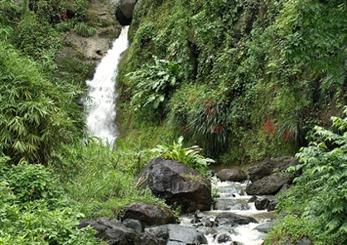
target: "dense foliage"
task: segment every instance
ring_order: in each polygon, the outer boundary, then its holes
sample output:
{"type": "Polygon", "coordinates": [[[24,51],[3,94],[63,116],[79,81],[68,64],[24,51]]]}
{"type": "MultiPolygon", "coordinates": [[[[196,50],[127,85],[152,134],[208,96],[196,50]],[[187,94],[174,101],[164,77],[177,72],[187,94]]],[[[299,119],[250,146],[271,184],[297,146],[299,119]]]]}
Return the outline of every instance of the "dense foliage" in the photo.
{"type": "MultiPolygon", "coordinates": [[[[308,236],[318,244],[345,244],[347,241],[347,180],[347,108],[343,118],[335,117],[332,118],[332,129],[326,129],[316,126],[311,136],[311,141],[309,146],[301,149],[300,153],[296,154],[302,164],[296,167],[302,171],[302,175],[295,180],[295,186],[286,193],[281,196],[280,203],[280,211],[289,214],[274,230],[271,235],[273,240],[278,239],[282,240],[286,235],[291,239],[295,240],[296,236],[308,236]],[[298,226],[300,223],[307,227],[306,229],[292,229],[295,225],[298,226]],[[288,220],[299,219],[299,221],[293,222],[288,224],[288,220]],[[294,230],[298,233],[293,234],[294,230]]],[[[274,244],[272,240],[269,244],[274,244]]]]}
{"type": "Polygon", "coordinates": [[[161,201],[153,197],[151,193],[147,190],[139,190],[136,186],[136,177],[153,155],[148,151],[135,151],[128,149],[123,149],[116,151],[112,151],[109,147],[100,145],[92,140],[88,144],[80,143],[73,146],[67,146],[61,154],[56,156],[52,163],[55,169],[62,177],[65,184],[65,188],[72,198],[79,203],[81,210],[89,217],[113,217],[119,214],[123,207],[135,202],[156,203],[160,205],[161,201]]]}
{"type": "Polygon", "coordinates": [[[0,41],[0,88],[2,92],[0,99],[1,108],[0,111],[0,138],[1,142],[0,151],[9,156],[16,162],[47,163],[49,156],[62,144],[71,141],[73,136],[74,122],[69,116],[68,105],[71,100],[71,94],[67,93],[63,93],[62,89],[46,80],[45,76],[41,73],[40,66],[31,60],[21,57],[17,51],[10,45],[0,41]]]}
{"type": "Polygon", "coordinates": [[[117,142],[116,151],[101,145],[93,139],[85,139],[83,109],[80,103],[85,89],[84,83],[93,71],[95,63],[84,56],[71,39],[84,40],[87,38],[113,36],[108,27],[114,23],[95,12],[95,8],[108,6],[106,0],[28,0],[18,1],[0,0],[0,244],[97,244],[92,230],[76,228],[83,217],[117,216],[124,206],[134,202],[164,204],[148,191],[137,189],[136,177],[150,159],[159,156],[180,161],[206,174],[211,159],[204,157],[205,153],[223,163],[248,162],[271,156],[291,154],[306,145],[299,153],[301,176],[296,179],[294,187],[280,197],[279,211],[282,217],[267,239],[266,244],[294,242],[305,236],[317,244],[347,244],[346,202],[347,117],[334,117],[332,129],[316,127],[306,140],[304,136],[316,124],[327,126],[330,115],[341,116],[347,97],[347,8],[345,0],[237,0],[233,1],[221,0],[146,0],[138,1],[130,31],[131,46],[121,64],[119,77],[120,101],[120,131],[125,137],[117,142]],[[206,152],[196,147],[184,147],[183,138],[171,143],[183,134],[189,145],[200,145],[206,152]]]}
{"type": "Polygon", "coordinates": [[[160,60],[155,57],[154,60],[154,65],[150,65],[143,67],[143,68],[128,74],[130,80],[132,84],[134,92],[131,103],[136,111],[144,107],[151,107],[154,109],[158,109],[162,108],[162,104],[169,99],[172,92],[178,85],[181,79],[180,69],[178,63],[172,62],[165,60],[160,60]]]}
{"type": "MultiPolygon", "coordinates": [[[[132,44],[123,63],[119,80],[124,91],[122,101],[127,104],[130,100],[128,94],[136,94],[136,88],[125,74],[139,70],[145,70],[152,61],[152,56],[178,63],[185,79],[177,86],[170,101],[165,98],[160,108],[152,113],[158,113],[162,116],[171,115],[169,122],[188,138],[207,149],[210,155],[218,154],[225,163],[237,161],[245,162],[266,157],[294,153],[299,146],[306,143],[304,135],[316,122],[327,123],[326,115],[341,111],[341,106],[346,102],[346,51],[347,15],[346,4],[344,0],[324,1],[314,0],[228,1],[221,0],[209,1],[189,1],[183,0],[165,1],[142,0],[136,10],[131,32],[132,44]]],[[[150,120],[156,117],[145,117],[150,120]]],[[[143,113],[144,109],[136,113],[143,113]]]]}
{"type": "Polygon", "coordinates": [[[9,158],[0,158],[0,220],[0,244],[12,244],[14,245],[23,244],[96,244],[94,233],[89,229],[77,229],[79,221],[83,216],[67,197],[64,192],[58,181],[48,169],[39,165],[19,165],[12,168],[8,163],[9,158]]]}

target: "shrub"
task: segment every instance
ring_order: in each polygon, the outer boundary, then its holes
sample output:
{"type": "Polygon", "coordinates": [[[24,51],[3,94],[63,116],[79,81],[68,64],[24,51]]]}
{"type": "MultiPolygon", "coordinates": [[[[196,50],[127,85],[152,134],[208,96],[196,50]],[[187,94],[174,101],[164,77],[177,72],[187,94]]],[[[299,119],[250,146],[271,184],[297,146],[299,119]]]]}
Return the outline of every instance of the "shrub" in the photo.
{"type": "Polygon", "coordinates": [[[94,27],[90,26],[87,24],[83,22],[80,22],[75,24],[73,30],[79,35],[83,37],[90,37],[95,35],[96,33],[96,29],[94,27]]]}
{"type": "MultiPolygon", "coordinates": [[[[347,221],[346,217],[347,209],[347,197],[346,193],[347,187],[346,177],[347,169],[347,108],[343,118],[335,117],[332,118],[332,127],[330,130],[316,126],[311,136],[311,141],[309,146],[301,149],[297,156],[300,162],[296,169],[302,171],[302,175],[295,179],[295,187],[290,189],[287,193],[282,194],[280,199],[279,208],[281,212],[296,216],[303,221],[320,224],[312,227],[313,231],[310,235],[317,244],[345,244],[347,241],[347,221]]],[[[282,231],[292,234],[293,231],[291,226],[286,227],[281,226],[282,231]]],[[[275,227],[274,232],[279,229],[275,227]]]]}
{"type": "Polygon", "coordinates": [[[7,182],[11,187],[12,192],[16,195],[17,200],[22,203],[29,202],[42,199],[51,205],[56,205],[63,197],[64,192],[62,186],[52,173],[48,169],[41,165],[27,165],[23,164],[11,168],[6,175],[7,182]]]}
{"type": "Polygon", "coordinates": [[[234,115],[229,112],[228,106],[226,106],[227,100],[220,91],[223,86],[221,85],[213,90],[210,86],[193,84],[183,86],[174,93],[169,105],[170,110],[169,115],[169,121],[184,134],[188,137],[192,137],[198,144],[202,145],[209,155],[215,156],[219,153],[223,152],[227,147],[230,134],[230,125],[234,115]]]}
{"type": "Polygon", "coordinates": [[[12,166],[8,164],[9,160],[6,156],[0,159],[0,228],[0,244],[18,245],[33,244],[69,244],[73,245],[78,244],[98,244],[94,238],[94,232],[90,229],[78,229],[79,220],[84,217],[71,203],[64,194],[62,187],[53,174],[47,169],[40,165],[24,165],[12,166]]]}
{"type": "Polygon", "coordinates": [[[208,172],[208,167],[210,163],[214,163],[213,159],[203,157],[200,153],[201,153],[202,149],[197,146],[193,146],[187,148],[183,146],[183,137],[181,137],[175,142],[170,145],[159,145],[151,150],[165,159],[169,159],[176,160],[193,168],[200,172],[201,174],[206,175],[208,172]]]}
{"type": "Polygon", "coordinates": [[[40,67],[32,61],[22,57],[9,45],[0,41],[0,89],[3,93],[0,97],[0,151],[11,157],[12,162],[46,163],[52,152],[59,148],[64,143],[72,141],[74,133],[74,122],[68,115],[70,106],[67,106],[71,100],[71,95],[68,90],[64,92],[45,79],[41,72],[40,67]]]}
{"type": "Polygon", "coordinates": [[[33,244],[56,244],[87,245],[98,244],[94,237],[94,232],[89,228],[81,230],[77,228],[79,221],[83,216],[72,209],[67,208],[52,210],[48,208],[44,202],[39,202],[29,206],[21,207],[15,204],[13,205],[0,205],[0,216],[1,220],[0,227],[0,244],[18,245],[33,244]]]}
{"type": "Polygon", "coordinates": [[[39,21],[36,16],[31,14],[27,14],[17,25],[13,34],[13,41],[14,45],[24,52],[25,54],[30,56],[40,61],[46,53],[51,52],[56,52],[60,45],[60,40],[58,34],[47,22],[43,21],[39,21]]]}
{"type": "Polygon", "coordinates": [[[154,65],[146,65],[140,69],[127,75],[130,80],[132,84],[133,96],[131,103],[137,111],[141,108],[149,107],[155,110],[162,108],[165,101],[169,100],[173,90],[178,86],[181,81],[181,77],[180,66],[177,62],[158,59],[157,57],[154,57],[154,65]]]}

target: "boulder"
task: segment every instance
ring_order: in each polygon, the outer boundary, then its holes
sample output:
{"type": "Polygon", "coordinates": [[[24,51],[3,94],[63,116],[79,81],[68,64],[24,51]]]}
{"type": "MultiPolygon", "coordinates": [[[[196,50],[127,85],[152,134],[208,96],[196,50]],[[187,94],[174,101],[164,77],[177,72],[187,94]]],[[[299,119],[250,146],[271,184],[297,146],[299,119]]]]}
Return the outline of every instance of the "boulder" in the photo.
{"type": "Polygon", "coordinates": [[[219,171],[218,170],[217,176],[220,180],[225,181],[234,181],[241,182],[247,180],[247,175],[243,170],[238,167],[234,167],[227,169],[223,169],[219,171]]]}
{"type": "Polygon", "coordinates": [[[216,216],[215,220],[219,226],[228,225],[234,226],[235,225],[243,225],[251,223],[259,223],[252,217],[244,216],[232,213],[226,212],[228,213],[222,213],[216,216]]]}
{"type": "Polygon", "coordinates": [[[297,164],[297,160],[293,157],[282,157],[278,158],[270,158],[258,163],[250,168],[249,167],[248,174],[249,176],[251,181],[253,182],[262,178],[270,175],[276,172],[286,170],[289,166],[293,166],[297,164]]]}
{"type": "Polygon", "coordinates": [[[257,199],[255,202],[255,206],[257,210],[263,210],[267,209],[268,206],[270,202],[271,201],[267,198],[260,198],[262,199],[257,199]]]}
{"type": "Polygon", "coordinates": [[[149,188],[155,196],[165,199],[167,204],[172,205],[180,205],[182,212],[193,212],[197,210],[205,211],[210,209],[212,203],[211,190],[211,185],[210,181],[200,175],[194,170],[174,160],[168,160],[161,158],[156,158],[151,161],[141,174],[138,183],[139,186],[144,186],[149,188]]]}
{"type": "Polygon", "coordinates": [[[170,225],[165,225],[148,228],[144,231],[148,234],[150,234],[155,237],[160,238],[164,240],[167,239],[167,244],[207,244],[207,241],[204,235],[196,230],[196,228],[192,227],[183,226],[175,224],[168,224],[170,225]]]}
{"type": "Polygon", "coordinates": [[[133,11],[134,11],[137,0],[119,0],[117,6],[116,12],[116,16],[120,24],[124,26],[126,25],[130,25],[133,15],[133,11]]]}
{"type": "Polygon", "coordinates": [[[273,195],[277,193],[282,187],[282,186],[291,182],[293,177],[288,174],[282,173],[276,173],[271,175],[270,175],[255,181],[248,185],[246,189],[246,193],[249,195],[273,195]]]}
{"type": "Polygon", "coordinates": [[[170,209],[154,205],[145,204],[141,203],[137,203],[129,206],[125,208],[123,213],[121,216],[121,220],[132,219],[134,219],[140,221],[143,227],[153,226],[158,225],[162,225],[172,223],[177,223],[177,220],[174,214],[170,209]]]}
{"type": "Polygon", "coordinates": [[[96,237],[101,240],[106,241],[110,244],[124,245],[131,244],[140,244],[139,236],[134,230],[127,227],[119,221],[105,218],[100,218],[96,220],[86,221],[81,221],[79,227],[82,228],[90,226],[97,231],[96,237]]]}

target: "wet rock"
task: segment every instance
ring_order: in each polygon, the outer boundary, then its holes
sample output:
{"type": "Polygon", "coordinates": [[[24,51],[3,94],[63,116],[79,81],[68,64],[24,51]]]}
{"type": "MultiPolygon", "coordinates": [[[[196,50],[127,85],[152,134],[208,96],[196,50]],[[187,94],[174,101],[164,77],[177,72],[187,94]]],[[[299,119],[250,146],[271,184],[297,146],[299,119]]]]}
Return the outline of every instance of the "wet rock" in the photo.
{"type": "Polygon", "coordinates": [[[248,201],[248,203],[251,203],[256,201],[257,200],[257,196],[253,195],[248,201]]]}
{"type": "Polygon", "coordinates": [[[257,210],[263,210],[267,209],[269,211],[274,211],[276,207],[277,203],[277,200],[273,197],[268,197],[266,198],[258,198],[255,202],[255,206],[257,210]]]}
{"type": "Polygon", "coordinates": [[[212,221],[210,217],[203,217],[201,220],[202,225],[205,227],[213,227],[214,225],[214,221],[212,221]]]}
{"type": "Polygon", "coordinates": [[[138,183],[139,186],[147,186],[152,192],[156,196],[163,198],[170,205],[180,205],[182,212],[193,212],[197,210],[205,211],[210,209],[212,203],[211,190],[211,185],[210,181],[200,175],[194,170],[174,160],[168,160],[160,158],[156,158],[150,162],[141,174],[138,183]]]}
{"type": "Polygon", "coordinates": [[[102,240],[106,241],[110,244],[124,245],[131,244],[139,244],[139,236],[134,230],[127,227],[123,224],[118,221],[105,218],[99,218],[101,219],[86,221],[81,221],[79,227],[81,228],[85,227],[90,226],[97,231],[96,237],[102,240]]]}
{"type": "Polygon", "coordinates": [[[145,204],[141,203],[136,203],[126,207],[121,217],[121,220],[132,219],[133,219],[137,220],[141,222],[142,226],[146,227],[150,226],[161,225],[172,223],[177,223],[177,220],[175,216],[171,210],[167,208],[161,207],[154,205],[145,204]]]}
{"type": "Polygon", "coordinates": [[[148,245],[167,245],[167,241],[168,237],[166,238],[156,237],[155,235],[148,233],[143,233],[140,238],[141,243],[138,245],[142,244],[141,245],[145,244],[148,245]]]}
{"type": "Polygon", "coordinates": [[[255,181],[248,185],[246,189],[246,193],[249,195],[273,195],[277,193],[282,187],[282,186],[291,182],[292,180],[292,176],[288,174],[282,173],[276,173],[271,175],[255,181]]]}
{"type": "Polygon", "coordinates": [[[168,225],[164,225],[155,227],[153,227],[145,229],[146,233],[151,234],[156,237],[159,238],[163,239],[167,238],[167,244],[207,244],[207,241],[203,234],[197,231],[195,228],[172,224],[168,225]]]}
{"type": "Polygon", "coordinates": [[[137,0],[119,0],[117,6],[116,12],[116,16],[121,25],[125,26],[130,24],[132,20],[133,14],[134,9],[137,2],[137,0]]]}
{"type": "Polygon", "coordinates": [[[217,175],[218,178],[223,181],[234,181],[241,182],[247,180],[247,175],[243,170],[238,167],[234,167],[227,169],[223,169],[218,172],[217,175]]]}
{"type": "Polygon", "coordinates": [[[267,222],[263,224],[261,224],[255,227],[255,229],[259,231],[260,232],[264,233],[268,233],[272,227],[274,223],[274,221],[270,221],[268,222],[267,222]]]}
{"type": "Polygon", "coordinates": [[[263,210],[267,209],[268,206],[270,202],[270,200],[266,198],[261,198],[263,199],[257,199],[255,202],[255,206],[257,210],[263,210]]]}
{"type": "Polygon", "coordinates": [[[275,210],[278,203],[279,202],[275,199],[271,200],[270,201],[270,202],[267,207],[267,211],[274,211],[275,210]]]}
{"type": "Polygon", "coordinates": [[[247,200],[240,200],[234,199],[234,200],[226,198],[220,198],[218,199],[217,199],[214,205],[214,209],[219,210],[248,210],[249,208],[248,204],[247,203],[246,204],[247,200]]]}
{"type": "Polygon", "coordinates": [[[131,219],[125,219],[122,223],[127,227],[132,229],[136,232],[139,233],[143,232],[143,228],[141,222],[139,220],[131,219]]]}
{"type": "Polygon", "coordinates": [[[217,238],[216,237],[218,243],[224,243],[232,240],[230,236],[227,234],[221,233],[223,234],[218,235],[217,238]]]}
{"type": "Polygon", "coordinates": [[[244,216],[232,213],[222,213],[218,215],[217,215],[215,220],[219,226],[232,225],[230,226],[238,225],[242,225],[252,223],[259,223],[252,217],[244,216]]]}
{"type": "Polygon", "coordinates": [[[262,178],[270,175],[276,172],[282,171],[287,169],[289,166],[293,166],[297,164],[297,160],[295,158],[291,157],[281,157],[279,158],[270,158],[263,161],[255,165],[248,170],[248,174],[252,182],[256,181],[262,178]]]}
{"type": "Polygon", "coordinates": [[[201,232],[202,230],[203,234],[208,235],[213,234],[211,235],[216,234],[219,232],[217,230],[211,227],[203,227],[202,229],[201,227],[201,232]]]}

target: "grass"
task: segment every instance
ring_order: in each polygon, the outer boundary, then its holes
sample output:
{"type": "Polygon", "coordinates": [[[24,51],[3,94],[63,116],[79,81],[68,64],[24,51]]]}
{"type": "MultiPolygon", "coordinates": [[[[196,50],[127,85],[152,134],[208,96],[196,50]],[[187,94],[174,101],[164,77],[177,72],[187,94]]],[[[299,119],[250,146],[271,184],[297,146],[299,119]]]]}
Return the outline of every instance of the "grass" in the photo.
{"type": "Polygon", "coordinates": [[[61,155],[57,156],[52,164],[56,171],[60,172],[60,176],[64,176],[63,182],[64,186],[71,198],[77,202],[80,207],[81,212],[90,218],[103,216],[114,217],[119,214],[124,206],[137,202],[142,202],[150,204],[160,204],[164,205],[163,202],[154,197],[149,190],[139,189],[136,186],[136,177],[151,157],[150,151],[133,151],[126,149],[113,150],[94,141],[87,144],[77,144],[73,146],[67,146],[61,155]]]}

